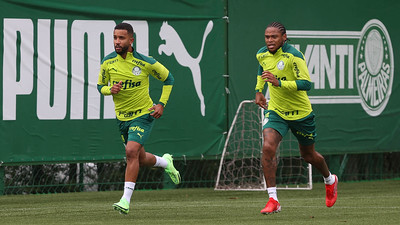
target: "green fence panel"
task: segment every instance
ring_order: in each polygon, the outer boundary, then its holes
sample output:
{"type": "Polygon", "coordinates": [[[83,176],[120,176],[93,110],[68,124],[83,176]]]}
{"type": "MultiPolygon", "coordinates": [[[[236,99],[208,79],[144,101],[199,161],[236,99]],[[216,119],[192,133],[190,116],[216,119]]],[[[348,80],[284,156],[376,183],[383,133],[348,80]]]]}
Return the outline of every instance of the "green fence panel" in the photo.
{"type": "MultiPolygon", "coordinates": [[[[136,33],[135,47],[139,53],[152,56],[166,66],[175,77],[175,85],[163,117],[157,121],[146,147],[147,151],[159,154],[169,152],[176,156],[199,157],[219,154],[226,127],[224,86],[226,31],[226,23],[224,19],[224,1],[203,1],[199,2],[183,1],[122,1],[118,3],[107,1],[16,1],[0,1],[1,58],[0,85],[0,160],[7,164],[74,161],[121,160],[125,154],[116,123],[111,98],[100,96],[96,89],[97,79],[101,58],[113,51],[113,27],[118,23],[124,21],[132,24],[136,33]]],[[[159,99],[162,83],[152,79],[150,91],[155,103],[159,99]]]]}
{"type": "MultiPolygon", "coordinates": [[[[0,159],[5,165],[22,163],[33,164],[44,162],[96,161],[122,160],[124,153],[114,117],[112,100],[99,95],[95,87],[100,60],[112,50],[112,31],[115,24],[124,21],[131,23],[136,31],[135,48],[140,52],[152,56],[169,68],[175,78],[175,86],[163,117],[158,121],[146,146],[147,151],[159,154],[169,152],[178,157],[198,158],[211,157],[220,154],[225,139],[224,135],[240,101],[254,98],[257,66],[255,54],[264,44],[264,29],[270,21],[279,21],[286,25],[290,42],[305,54],[314,88],[309,93],[317,119],[317,149],[324,154],[358,153],[400,151],[399,108],[396,103],[400,95],[399,83],[395,76],[400,65],[398,60],[400,28],[396,25],[399,18],[395,10],[400,4],[396,1],[350,1],[322,2],[314,0],[303,2],[291,0],[284,3],[271,1],[212,0],[206,1],[121,1],[119,5],[108,1],[28,1],[0,1],[0,39],[0,88],[0,159]]],[[[151,79],[151,91],[153,99],[157,102],[161,89],[161,83],[151,79]]]]}
{"type": "Polygon", "coordinates": [[[347,1],[341,0],[333,2],[309,1],[285,1],[284,3],[275,1],[251,1],[229,0],[229,41],[230,109],[234,109],[243,99],[254,99],[257,68],[256,52],[264,45],[264,30],[270,22],[279,21],[286,26],[289,43],[294,45],[304,53],[314,88],[308,93],[316,115],[318,137],[316,147],[321,153],[330,154],[400,151],[399,129],[400,119],[400,108],[398,104],[400,96],[400,81],[396,78],[399,73],[400,63],[398,59],[400,52],[399,40],[400,30],[398,23],[400,16],[395,12],[400,6],[398,1],[347,1]]]}

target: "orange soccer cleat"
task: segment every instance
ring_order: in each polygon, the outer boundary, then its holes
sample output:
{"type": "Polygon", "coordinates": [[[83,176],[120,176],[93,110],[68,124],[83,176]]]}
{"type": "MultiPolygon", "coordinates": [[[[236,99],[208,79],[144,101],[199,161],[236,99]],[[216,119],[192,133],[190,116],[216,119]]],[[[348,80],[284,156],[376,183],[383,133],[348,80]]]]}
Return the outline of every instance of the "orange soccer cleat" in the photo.
{"type": "Polygon", "coordinates": [[[326,193],[326,206],[328,207],[332,207],[335,203],[337,199],[337,191],[338,179],[336,175],[332,175],[335,177],[335,182],[331,185],[325,185],[326,193]]]}
{"type": "Polygon", "coordinates": [[[269,198],[269,200],[265,207],[266,208],[263,208],[260,212],[263,214],[268,214],[277,213],[281,211],[281,207],[278,201],[274,200],[273,198],[269,198]]]}

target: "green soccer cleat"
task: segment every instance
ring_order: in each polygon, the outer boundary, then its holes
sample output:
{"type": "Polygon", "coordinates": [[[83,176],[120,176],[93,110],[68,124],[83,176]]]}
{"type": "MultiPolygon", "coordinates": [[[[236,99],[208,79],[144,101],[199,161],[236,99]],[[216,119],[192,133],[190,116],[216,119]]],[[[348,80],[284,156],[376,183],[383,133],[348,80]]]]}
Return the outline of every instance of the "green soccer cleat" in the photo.
{"type": "Polygon", "coordinates": [[[179,171],[176,170],[173,164],[173,159],[171,155],[167,153],[162,156],[162,158],[166,159],[168,162],[168,164],[166,168],[165,167],[165,172],[169,175],[171,179],[175,184],[179,184],[181,181],[181,179],[179,171]]]}
{"type": "Polygon", "coordinates": [[[124,198],[121,198],[119,202],[117,203],[115,203],[111,206],[113,206],[114,210],[116,210],[120,212],[120,214],[125,214],[125,215],[129,213],[129,205],[128,201],[124,198]]]}

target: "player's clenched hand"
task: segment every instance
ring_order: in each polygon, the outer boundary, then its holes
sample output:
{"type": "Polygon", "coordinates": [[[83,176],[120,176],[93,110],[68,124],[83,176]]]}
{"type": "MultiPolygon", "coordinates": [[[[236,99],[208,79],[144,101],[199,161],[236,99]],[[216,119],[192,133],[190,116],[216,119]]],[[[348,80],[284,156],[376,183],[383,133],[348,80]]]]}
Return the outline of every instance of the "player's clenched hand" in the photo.
{"type": "Polygon", "coordinates": [[[157,119],[161,117],[163,113],[164,108],[165,107],[160,104],[156,104],[158,105],[154,105],[153,107],[149,108],[149,112],[150,111],[154,110],[150,115],[157,119]]]}
{"type": "Polygon", "coordinates": [[[257,92],[256,95],[255,103],[261,107],[261,108],[266,109],[267,109],[268,105],[267,104],[266,99],[262,93],[261,92],[257,92]]]}
{"type": "Polygon", "coordinates": [[[279,82],[277,78],[269,71],[263,71],[261,76],[262,78],[265,82],[269,82],[274,86],[279,86],[279,82]]]}
{"type": "Polygon", "coordinates": [[[118,82],[120,83],[114,84],[111,88],[111,94],[115,94],[119,93],[119,92],[122,88],[122,81],[118,82]]]}

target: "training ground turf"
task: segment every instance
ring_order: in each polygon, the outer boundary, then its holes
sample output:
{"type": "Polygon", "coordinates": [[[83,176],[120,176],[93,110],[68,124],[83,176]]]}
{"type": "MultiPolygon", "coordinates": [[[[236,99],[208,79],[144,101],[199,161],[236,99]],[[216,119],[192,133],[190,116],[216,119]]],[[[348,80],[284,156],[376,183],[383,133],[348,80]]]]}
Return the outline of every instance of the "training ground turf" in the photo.
{"type": "Polygon", "coordinates": [[[400,224],[400,180],[387,181],[347,183],[339,183],[338,192],[338,200],[332,208],[325,207],[325,192],[323,183],[316,183],[311,191],[278,190],[278,195],[282,208],[280,213],[269,215],[263,215],[259,213],[266,203],[267,199],[267,192],[253,191],[215,191],[211,189],[186,189],[147,191],[135,191],[133,197],[129,214],[125,216],[112,209],[112,204],[118,201],[123,191],[109,192],[92,192],[61,194],[27,195],[18,195],[0,196],[0,224],[4,225],[9,224],[96,224],[132,225],[143,224],[147,225],[156,224],[231,224],[316,224],[320,225],[325,224],[400,224]]]}

